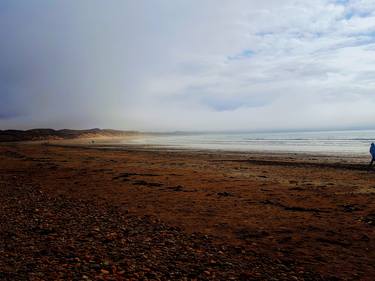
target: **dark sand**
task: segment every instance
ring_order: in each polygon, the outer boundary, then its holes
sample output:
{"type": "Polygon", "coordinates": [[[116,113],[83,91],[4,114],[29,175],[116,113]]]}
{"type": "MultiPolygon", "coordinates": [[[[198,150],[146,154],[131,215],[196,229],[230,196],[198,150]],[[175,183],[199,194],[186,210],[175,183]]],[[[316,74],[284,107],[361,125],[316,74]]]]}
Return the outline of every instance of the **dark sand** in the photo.
{"type": "Polygon", "coordinates": [[[195,280],[364,280],[375,280],[375,171],[368,171],[366,159],[286,154],[239,153],[157,149],[137,147],[125,147],[121,149],[109,149],[92,146],[63,146],[13,143],[0,145],[0,186],[4,195],[0,201],[1,210],[0,279],[13,280],[89,279],[118,280],[195,280]]]}

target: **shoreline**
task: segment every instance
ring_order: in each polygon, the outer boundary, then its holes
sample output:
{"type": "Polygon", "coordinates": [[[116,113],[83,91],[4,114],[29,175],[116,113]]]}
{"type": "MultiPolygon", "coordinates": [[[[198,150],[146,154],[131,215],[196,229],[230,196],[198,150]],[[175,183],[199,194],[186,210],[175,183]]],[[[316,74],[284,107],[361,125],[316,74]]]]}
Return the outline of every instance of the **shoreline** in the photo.
{"type": "MultiPolygon", "coordinates": [[[[261,160],[270,161],[280,159],[288,159],[291,161],[301,161],[301,164],[317,163],[346,164],[353,164],[367,166],[371,159],[370,154],[333,154],[335,153],[328,154],[324,152],[319,153],[309,152],[281,151],[241,150],[234,150],[199,148],[179,147],[154,145],[134,144],[125,143],[121,144],[86,143],[88,141],[81,140],[78,142],[72,142],[68,140],[62,141],[54,141],[49,143],[50,146],[73,148],[91,149],[123,152],[124,151],[162,152],[172,152],[186,154],[193,154],[214,155],[228,157],[232,156],[252,160],[261,160]]],[[[91,139],[95,141],[97,139],[91,139]]],[[[39,144],[36,141],[35,144],[39,144]]]]}
{"type": "MultiPolygon", "coordinates": [[[[245,154],[280,155],[288,156],[289,155],[299,155],[309,157],[349,158],[367,160],[370,156],[367,147],[362,150],[357,152],[344,150],[340,151],[313,150],[306,149],[298,150],[293,149],[289,150],[287,148],[279,149],[265,149],[250,145],[246,147],[243,144],[236,147],[214,147],[218,145],[212,143],[210,148],[207,144],[200,143],[182,144],[173,144],[166,142],[163,144],[158,141],[147,143],[147,139],[160,136],[174,136],[176,133],[157,133],[135,132],[126,132],[122,135],[116,136],[108,136],[104,135],[96,136],[84,136],[75,138],[30,140],[24,141],[0,142],[5,144],[18,143],[38,143],[59,144],[67,146],[74,145],[91,147],[95,146],[100,148],[120,150],[132,148],[132,149],[153,150],[163,149],[173,151],[204,152],[220,153],[231,154],[245,154]]],[[[263,146],[266,147],[266,142],[271,140],[264,139],[265,143],[263,146]]],[[[176,134],[176,136],[181,136],[181,134],[176,134]]]]}

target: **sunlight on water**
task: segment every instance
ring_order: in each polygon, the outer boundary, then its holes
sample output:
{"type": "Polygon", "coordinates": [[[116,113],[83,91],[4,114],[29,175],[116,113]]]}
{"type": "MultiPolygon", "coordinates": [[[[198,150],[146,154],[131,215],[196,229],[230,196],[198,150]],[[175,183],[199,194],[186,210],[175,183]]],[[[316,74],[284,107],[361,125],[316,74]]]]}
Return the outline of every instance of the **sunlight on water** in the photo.
{"type": "Polygon", "coordinates": [[[311,132],[293,132],[271,133],[182,133],[160,134],[150,135],[144,138],[134,139],[129,143],[146,145],[163,146],[178,148],[211,149],[217,149],[239,151],[262,151],[285,152],[307,152],[330,154],[359,154],[361,155],[368,154],[370,144],[375,141],[375,130],[363,130],[361,131],[333,131],[311,132]]]}

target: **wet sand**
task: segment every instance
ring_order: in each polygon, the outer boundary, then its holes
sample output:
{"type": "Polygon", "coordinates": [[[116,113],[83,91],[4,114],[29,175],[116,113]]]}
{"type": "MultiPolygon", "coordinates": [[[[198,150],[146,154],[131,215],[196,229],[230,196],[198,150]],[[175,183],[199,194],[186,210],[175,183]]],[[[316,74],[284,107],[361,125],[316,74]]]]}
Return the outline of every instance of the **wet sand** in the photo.
{"type": "MultiPolygon", "coordinates": [[[[266,257],[287,267],[285,281],[292,277],[301,280],[375,280],[375,170],[367,171],[367,159],[361,158],[288,154],[237,153],[232,152],[177,150],[130,146],[119,148],[107,146],[58,143],[47,144],[0,144],[0,169],[3,181],[11,182],[12,177],[21,177],[22,181],[53,197],[62,196],[70,200],[92,200],[113,206],[130,215],[139,218],[147,216],[164,225],[180,229],[184,235],[205,235],[215,244],[239,249],[238,256],[266,257]],[[307,278],[304,272],[312,273],[307,278]]],[[[266,280],[272,275],[261,275],[259,280],[266,280]]],[[[215,279],[212,275],[196,279],[215,279]]]]}

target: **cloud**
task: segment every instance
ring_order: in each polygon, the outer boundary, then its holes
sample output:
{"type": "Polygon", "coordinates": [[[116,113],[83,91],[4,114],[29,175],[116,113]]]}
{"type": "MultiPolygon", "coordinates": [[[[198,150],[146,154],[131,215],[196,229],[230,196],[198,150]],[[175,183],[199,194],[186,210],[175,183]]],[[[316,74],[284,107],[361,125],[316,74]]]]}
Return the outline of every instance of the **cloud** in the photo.
{"type": "Polygon", "coordinates": [[[0,62],[0,128],[57,127],[83,128],[92,127],[109,127],[123,129],[158,130],[205,130],[302,129],[360,127],[373,126],[375,101],[374,97],[375,83],[373,68],[375,61],[375,2],[370,0],[264,1],[197,1],[179,0],[136,1],[57,1],[35,0],[25,1],[9,0],[0,3],[0,62]]]}

